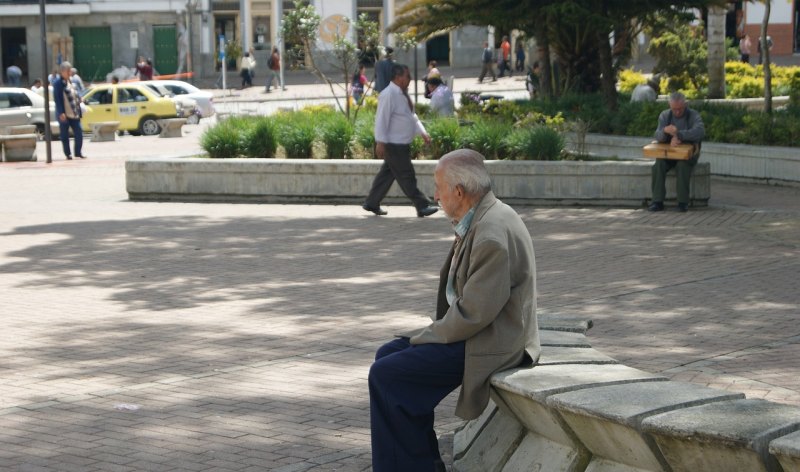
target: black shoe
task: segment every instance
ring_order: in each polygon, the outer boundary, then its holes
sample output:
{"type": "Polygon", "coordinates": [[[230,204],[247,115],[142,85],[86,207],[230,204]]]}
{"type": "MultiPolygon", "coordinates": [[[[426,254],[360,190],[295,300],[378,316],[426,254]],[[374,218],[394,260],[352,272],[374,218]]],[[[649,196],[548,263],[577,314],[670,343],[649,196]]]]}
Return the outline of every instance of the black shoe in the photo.
{"type": "Polygon", "coordinates": [[[647,210],[652,212],[656,212],[663,211],[664,207],[663,202],[653,202],[648,206],[647,210]]]}
{"type": "Polygon", "coordinates": [[[389,213],[380,207],[376,208],[373,208],[365,204],[361,206],[365,211],[371,212],[378,216],[383,216],[388,214],[389,213]]]}
{"type": "Polygon", "coordinates": [[[72,160],[72,157],[69,155],[67,155],[66,158],[66,160],[72,160]]]}
{"type": "Polygon", "coordinates": [[[83,155],[77,155],[77,157],[82,159],[86,159],[87,157],[83,155]]]}
{"type": "Polygon", "coordinates": [[[428,207],[421,208],[417,210],[417,216],[421,218],[422,217],[424,217],[432,215],[437,212],[439,208],[435,206],[426,206],[428,207]]]}
{"type": "Polygon", "coordinates": [[[687,212],[688,210],[688,204],[686,203],[678,203],[677,210],[679,212],[687,212]]]}

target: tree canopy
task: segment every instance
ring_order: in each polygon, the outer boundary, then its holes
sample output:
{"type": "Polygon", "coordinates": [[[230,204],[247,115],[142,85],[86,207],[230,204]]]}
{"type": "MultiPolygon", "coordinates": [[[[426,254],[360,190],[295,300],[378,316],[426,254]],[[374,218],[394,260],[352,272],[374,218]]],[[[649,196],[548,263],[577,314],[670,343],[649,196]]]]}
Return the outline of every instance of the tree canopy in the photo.
{"type": "Polygon", "coordinates": [[[543,75],[542,85],[544,96],[550,96],[559,90],[586,92],[602,91],[609,106],[616,107],[616,71],[630,55],[630,42],[648,21],[658,15],[676,15],[690,8],[705,8],[715,5],[726,5],[728,0],[690,0],[666,2],[649,0],[411,0],[400,9],[398,17],[390,29],[396,32],[412,30],[419,39],[466,25],[491,25],[502,31],[520,30],[537,39],[543,75]],[[554,64],[550,63],[551,51],[556,59],[554,64]],[[610,37],[614,37],[614,47],[611,46],[610,37]],[[558,79],[551,82],[551,76],[558,79]]]}

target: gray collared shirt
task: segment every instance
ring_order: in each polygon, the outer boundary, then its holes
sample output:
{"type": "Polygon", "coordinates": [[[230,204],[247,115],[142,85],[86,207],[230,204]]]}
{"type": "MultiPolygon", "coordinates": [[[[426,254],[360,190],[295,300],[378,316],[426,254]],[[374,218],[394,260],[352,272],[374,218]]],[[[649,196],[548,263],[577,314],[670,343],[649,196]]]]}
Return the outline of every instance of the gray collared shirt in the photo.
{"type": "Polygon", "coordinates": [[[456,298],[456,294],[454,286],[454,278],[456,266],[456,260],[460,247],[461,242],[469,230],[474,216],[476,207],[473,207],[468,211],[460,221],[456,224],[454,228],[456,235],[456,243],[453,257],[448,275],[447,283],[445,292],[448,304],[452,305],[456,298]]]}

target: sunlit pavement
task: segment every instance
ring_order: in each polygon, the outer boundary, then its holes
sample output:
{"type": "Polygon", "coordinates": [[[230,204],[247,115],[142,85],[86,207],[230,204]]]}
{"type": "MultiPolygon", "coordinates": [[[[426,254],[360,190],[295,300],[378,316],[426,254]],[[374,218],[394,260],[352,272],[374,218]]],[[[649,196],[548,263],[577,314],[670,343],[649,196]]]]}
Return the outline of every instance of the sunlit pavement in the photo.
{"type": "MultiPolygon", "coordinates": [[[[113,143],[86,143],[87,160],[64,161],[56,141],[52,164],[36,163],[0,164],[0,359],[0,470],[49,471],[356,471],[369,469],[370,451],[366,377],[375,349],[398,332],[423,325],[434,306],[438,270],[452,241],[452,230],[443,215],[419,219],[410,205],[388,206],[388,217],[374,217],[357,206],[232,204],[136,203],[126,201],[124,158],[140,155],[191,155],[201,152],[197,141],[204,124],[185,127],[184,139],[124,136],[113,143]]],[[[652,214],[640,209],[518,207],[532,234],[537,255],[540,313],[591,318],[596,323],[588,337],[596,348],[626,364],[680,380],[743,392],[750,397],[800,405],[800,343],[798,277],[800,270],[800,190],[713,181],[710,208],[652,214]]],[[[452,395],[438,410],[437,429],[445,437],[458,425],[452,395]]]]}

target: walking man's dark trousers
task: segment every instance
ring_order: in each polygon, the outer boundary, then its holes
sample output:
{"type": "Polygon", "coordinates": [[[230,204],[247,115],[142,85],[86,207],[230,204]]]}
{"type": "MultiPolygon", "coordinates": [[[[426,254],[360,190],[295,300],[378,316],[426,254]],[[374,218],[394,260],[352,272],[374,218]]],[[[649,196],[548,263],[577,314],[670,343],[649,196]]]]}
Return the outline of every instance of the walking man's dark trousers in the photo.
{"type": "Polygon", "coordinates": [[[392,184],[396,179],[403,192],[413,203],[417,210],[427,208],[431,203],[427,196],[418,189],[416,176],[410,157],[411,150],[409,145],[387,143],[385,146],[386,154],[381,168],[374,178],[372,186],[366,199],[365,206],[373,208],[379,208],[380,204],[390,189],[392,184]]]}

